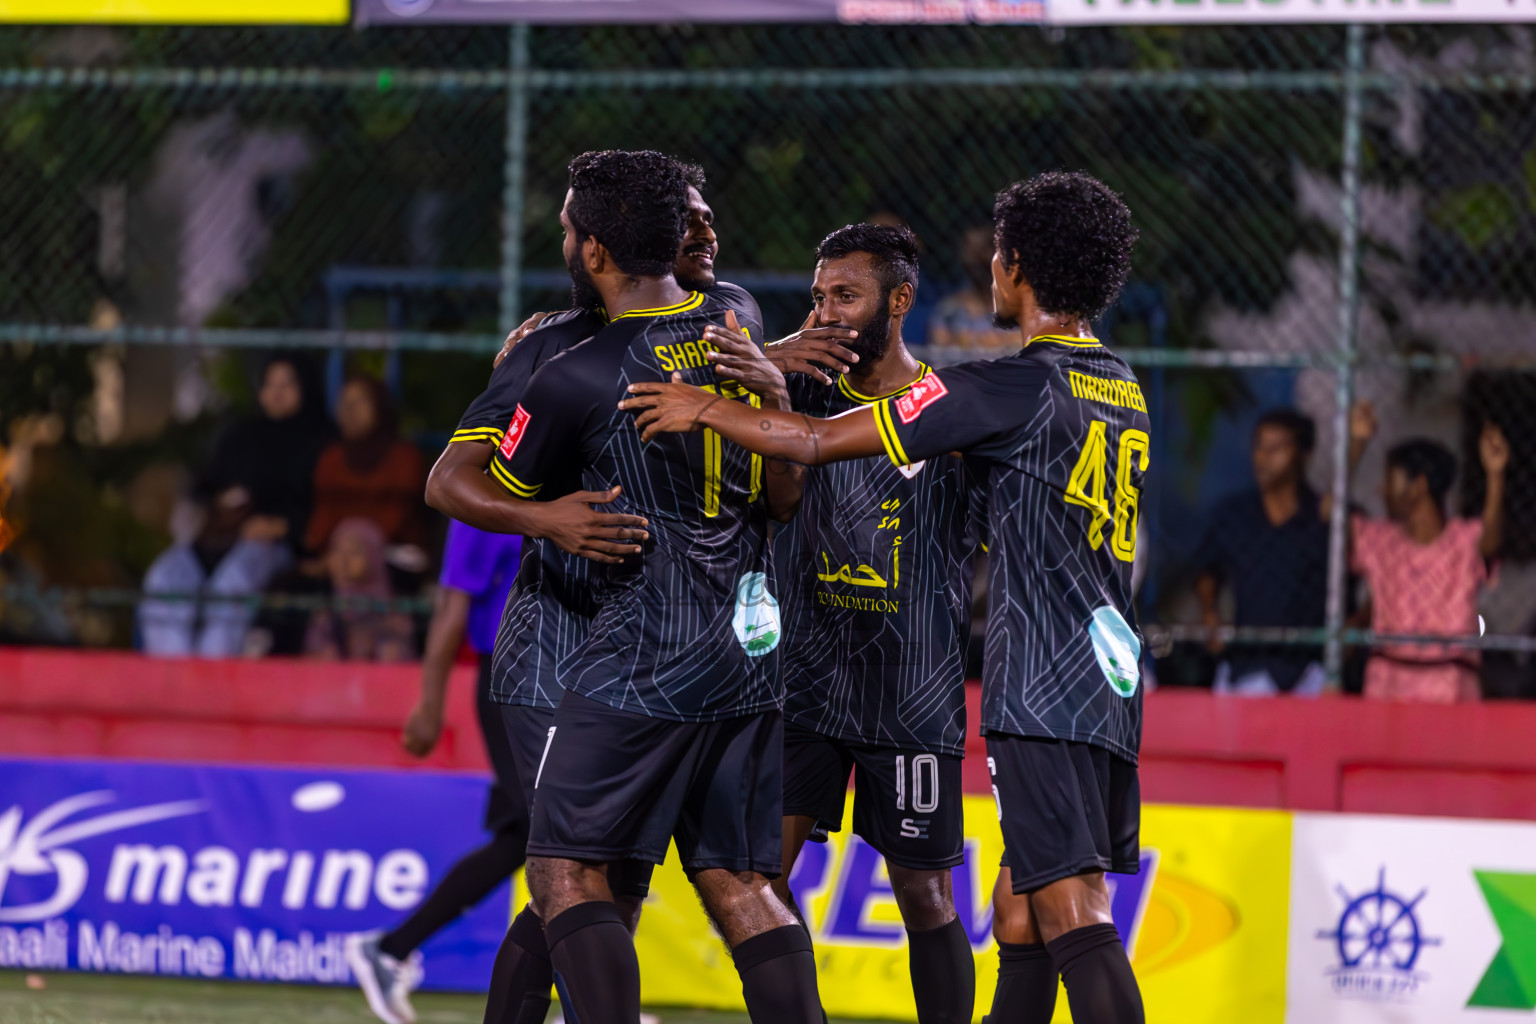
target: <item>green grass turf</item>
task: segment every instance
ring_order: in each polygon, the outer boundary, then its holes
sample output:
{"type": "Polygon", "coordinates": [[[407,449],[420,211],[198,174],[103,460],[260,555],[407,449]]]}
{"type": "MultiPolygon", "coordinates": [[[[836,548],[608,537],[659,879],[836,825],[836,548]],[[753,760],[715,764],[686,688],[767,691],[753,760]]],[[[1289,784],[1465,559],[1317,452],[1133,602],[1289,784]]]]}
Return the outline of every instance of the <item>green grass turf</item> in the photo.
{"type": "MultiPolygon", "coordinates": [[[[0,1024],[286,1024],[377,1024],[358,989],[217,982],[76,973],[39,975],[47,985],[42,991],[28,988],[22,971],[0,971],[0,1024]]],[[[483,996],[421,993],[412,998],[422,1024],[481,1024],[484,1005],[483,996]]],[[[746,1015],[685,1009],[653,1008],[665,1024],[748,1024],[746,1015]]]]}

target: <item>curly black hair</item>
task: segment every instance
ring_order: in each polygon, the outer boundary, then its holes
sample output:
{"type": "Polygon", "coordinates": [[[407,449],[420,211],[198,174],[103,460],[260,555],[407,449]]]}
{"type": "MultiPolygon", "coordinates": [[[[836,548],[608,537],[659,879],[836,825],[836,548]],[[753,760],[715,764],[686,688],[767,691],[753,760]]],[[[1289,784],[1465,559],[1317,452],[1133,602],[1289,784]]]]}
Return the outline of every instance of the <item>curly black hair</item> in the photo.
{"type": "Polygon", "coordinates": [[[840,258],[856,253],[869,253],[884,297],[888,298],[891,292],[902,283],[909,283],[915,291],[918,283],[918,239],[908,227],[857,223],[835,230],[823,239],[815,253],[817,262],[840,258]]]}
{"type": "Polygon", "coordinates": [[[702,194],[705,188],[707,180],[706,174],[702,166],[695,164],[678,162],[687,184],[697,190],[702,194]]]}
{"type": "Polygon", "coordinates": [[[567,212],[579,242],[593,236],[604,245],[620,270],[634,276],[659,276],[671,273],[687,229],[689,215],[687,196],[689,177],[679,162],[657,151],[608,151],[584,152],[569,164],[571,197],[567,212]]]}
{"type": "Polygon", "coordinates": [[[1415,438],[1398,444],[1389,450],[1386,457],[1386,466],[1403,470],[1410,481],[1420,477],[1425,478],[1431,498],[1444,512],[1445,499],[1455,480],[1458,465],[1455,455],[1443,445],[1429,439],[1415,438]]]}
{"type": "Polygon", "coordinates": [[[1011,185],[997,195],[994,213],[996,247],[1009,271],[1019,267],[1043,311],[1095,320],[1115,301],[1129,274],[1132,250],[1138,236],[1128,208],[1114,191],[1094,177],[1081,173],[1050,172],[1011,185]]]}

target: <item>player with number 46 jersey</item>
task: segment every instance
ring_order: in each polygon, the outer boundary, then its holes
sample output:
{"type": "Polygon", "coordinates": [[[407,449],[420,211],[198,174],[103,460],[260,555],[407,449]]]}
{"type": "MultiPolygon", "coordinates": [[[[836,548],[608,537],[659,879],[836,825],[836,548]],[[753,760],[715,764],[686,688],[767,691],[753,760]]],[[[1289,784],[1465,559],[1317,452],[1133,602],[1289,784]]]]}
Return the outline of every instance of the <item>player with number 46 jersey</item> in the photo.
{"type": "Polygon", "coordinates": [[[1105,872],[1135,872],[1138,866],[1140,797],[1136,766],[1141,731],[1140,640],[1131,603],[1138,501],[1150,460],[1147,407],[1132,370],[1093,335],[1092,322],[1111,305],[1127,278],[1136,232],[1122,200],[1103,183],[1083,174],[1045,174],[1000,192],[995,211],[994,308],[1001,320],[1018,322],[1025,346],[1012,356],[940,369],[901,395],[830,420],[734,409],[677,383],[634,386],[626,403],[643,435],[706,427],[767,457],[820,465],[883,452],[898,466],[958,451],[987,478],[990,568],[982,721],[1006,851],[993,925],[1000,944],[999,983],[991,1015],[995,1021],[1051,1020],[1059,974],[1078,1024],[1144,1021],[1140,992],[1110,914],[1105,872]]]}

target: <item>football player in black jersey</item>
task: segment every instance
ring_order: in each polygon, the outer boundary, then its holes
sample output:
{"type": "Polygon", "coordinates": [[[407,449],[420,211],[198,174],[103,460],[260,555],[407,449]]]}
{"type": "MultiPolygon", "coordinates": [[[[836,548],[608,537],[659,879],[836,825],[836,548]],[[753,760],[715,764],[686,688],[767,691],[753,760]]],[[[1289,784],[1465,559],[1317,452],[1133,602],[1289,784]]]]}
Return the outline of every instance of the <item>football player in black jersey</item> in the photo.
{"type": "MultiPolygon", "coordinates": [[[[644,518],[593,510],[588,503],[605,503],[617,497],[617,490],[572,495],[561,501],[537,504],[514,496],[500,477],[491,475],[496,451],[533,375],[545,362],[600,330],[607,321],[591,291],[573,288],[576,308],[556,313],[537,313],[508,336],[485,392],[471,404],[429,479],[428,500],[442,511],[482,529],[504,530],[509,517],[524,517],[538,530],[541,513],[553,520],[546,538],[536,536],[525,545],[523,563],[498,635],[491,695],[501,708],[503,720],[494,726],[509,734],[514,771],[497,773],[515,775],[531,808],[535,777],[560,693],[554,664],[584,636],[592,613],[587,576],[592,561],[616,561],[646,537],[644,518]]],[[[510,1024],[542,1019],[553,978],[540,919],[534,907],[527,907],[513,921],[496,960],[485,1017],[487,1024],[510,1024]]],[[[720,246],[713,228],[713,212],[702,194],[706,179],[701,168],[682,164],[689,187],[689,228],[676,262],[675,275],[683,287],[708,292],[755,323],[760,318],[756,302],[745,290],[716,280],[713,266],[720,246]]],[[[846,353],[836,347],[837,333],[819,332],[775,356],[786,366],[836,365],[846,353]]],[[[609,881],[630,928],[636,924],[649,881],[650,865],[633,863],[609,881]]]]}
{"type": "Polygon", "coordinates": [[[1092,322],[1112,304],[1128,275],[1136,233],[1129,212],[1114,191],[1088,175],[1052,173],[1015,184],[999,194],[995,210],[994,307],[1000,319],[1019,323],[1025,346],[1015,355],[931,372],[904,395],[832,419],[741,408],[682,383],[636,384],[620,407],[634,411],[642,436],[707,428],[766,457],[819,465],[884,453],[899,467],[957,450],[986,475],[990,563],[982,722],[1006,850],[999,904],[1000,969],[994,1020],[1042,1024],[1051,1018],[1059,974],[1078,1024],[1137,1024],[1145,1020],[1139,989],[1112,918],[1104,872],[1138,870],[1140,801],[1136,762],[1141,733],[1140,640],[1131,603],[1131,572],[1137,544],[1137,505],[1150,459],[1146,401],[1129,366],[1093,336],[1092,322]]]}
{"type": "MultiPolygon", "coordinates": [[[[954,908],[950,870],[965,860],[961,771],[965,733],[965,648],[970,629],[971,569],[979,543],[972,507],[979,490],[960,457],[947,454],[899,467],[882,455],[817,467],[770,465],[767,492],[773,517],[794,523],[774,545],[784,613],[785,745],[784,836],[785,875],[774,881],[775,891],[794,909],[787,876],[807,839],[822,842],[841,827],[850,774],[856,780],[852,830],[882,854],[908,935],[913,990],[920,1024],[958,1024],[972,1020],[976,972],[968,936],[954,908]]],[[[786,378],[752,345],[727,328],[706,330],[720,377],[738,380],[765,397],[765,408],[785,408],[816,417],[836,416],[906,394],[932,371],[905,347],[901,333],[918,285],[917,238],[905,227],[855,223],[831,233],[817,248],[810,325],[853,330],[851,369],[829,384],[799,373],[786,378]]]]}

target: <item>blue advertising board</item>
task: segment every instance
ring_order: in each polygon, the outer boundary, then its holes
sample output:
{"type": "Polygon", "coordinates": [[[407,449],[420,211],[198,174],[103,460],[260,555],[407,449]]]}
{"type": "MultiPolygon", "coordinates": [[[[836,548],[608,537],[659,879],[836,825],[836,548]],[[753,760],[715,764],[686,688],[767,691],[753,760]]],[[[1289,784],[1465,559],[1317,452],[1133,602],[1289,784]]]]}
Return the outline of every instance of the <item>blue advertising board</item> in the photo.
{"type": "MultiPolygon", "coordinates": [[[[390,926],[410,913],[457,858],[485,840],[479,828],[487,783],[472,775],[423,771],[359,771],[0,758],[0,967],[188,976],[292,983],[351,984],[343,950],[346,935],[390,926]]],[[[425,989],[484,990],[508,918],[509,894],[505,886],[423,946],[425,989]]]]}

